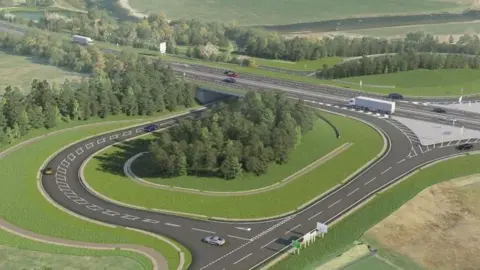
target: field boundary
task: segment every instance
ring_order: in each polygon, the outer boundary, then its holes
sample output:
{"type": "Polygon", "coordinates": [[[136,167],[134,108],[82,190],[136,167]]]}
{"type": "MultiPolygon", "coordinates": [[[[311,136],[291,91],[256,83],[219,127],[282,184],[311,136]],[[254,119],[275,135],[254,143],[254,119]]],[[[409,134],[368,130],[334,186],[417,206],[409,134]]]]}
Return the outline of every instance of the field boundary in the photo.
{"type": "Polygon", "coordinates": [[[237,196],[257,194],[273,190],[281,187],[293,181],[299,177],[318,167],[347,150],[352,144],[347,142],[311,163],[280,181],[270,185],[260,188],[242,191],[227,191],[223,192],[217,191],[209,191],[196,189],[184,188],[181,187],[164,185],[150,182],[136,175],[131,169],[132,163],[141,156],[149,152],[141,152],[130,158],[124,165],[124,172],[127,177],[133,181],[143,185],[159,189],[170,190],[194,194],[217,196],[237,196]]]}

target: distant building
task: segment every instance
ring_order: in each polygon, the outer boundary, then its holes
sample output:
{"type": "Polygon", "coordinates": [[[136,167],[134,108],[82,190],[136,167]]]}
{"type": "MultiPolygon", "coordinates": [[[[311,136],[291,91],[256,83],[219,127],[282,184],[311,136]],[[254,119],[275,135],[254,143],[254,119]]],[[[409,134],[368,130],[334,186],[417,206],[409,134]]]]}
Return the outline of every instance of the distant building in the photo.
{"type": "Polygon", "coordinates": [[[161,54],[165,54],[166,52],[166,46],[167,48],[166,43],[167,42],[161,42],[159,48],[159,50],[161,54]]]}

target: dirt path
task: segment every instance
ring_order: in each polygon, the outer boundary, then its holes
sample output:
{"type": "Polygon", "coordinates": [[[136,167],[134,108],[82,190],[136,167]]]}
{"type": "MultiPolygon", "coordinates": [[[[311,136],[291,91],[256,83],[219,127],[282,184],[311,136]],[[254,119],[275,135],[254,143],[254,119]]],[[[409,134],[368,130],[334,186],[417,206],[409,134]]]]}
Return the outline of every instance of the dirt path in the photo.
{"type": "Polygon", "coordinates": [[[30,231],[25,230],[7,222],[6,220],[0,219],[0,228],[8,232],[31,240],[45,243],[71,247],[91,249],[108,250],[113,250],[118,249],[138,252],[148,257],[152,262],[155,270],[165,270],[169,269],[168,264],[164,257],[153,249],[137,245],[127,244],[101,244],[91,243],[76,241],[61,239],[52,237],[40,235],[30,231]]]}
{"type": "Polygon", "coordinates": [[[131,169],[132,162],[147,152],[139,153],[128,160],[124,165],[124,172],[127,177],[133,181],[146,186],[161,189],[165,189],[178,191],[188,193],[215,196],[239,196],[250,195],[273,190],[282,187],[303,175],[309,172],[347,150],[347,149],[354,144],[349,143],[345,143],[324,156],[315,161],[298,171],[279,182],[265,187],[245,191],[227,192],[205,191],[194,189],[175,187],[153,183],[145,180],[135,175],[131,169]]]}
{"type": "Polygon", "coordinates": [[[122,8],[127,10],[130,14],[131,15],[135,17],[140,18],[148,17],[148,14],[142,13],[130,6],[132,5],[129,4],[129,0],[118,0],[118,3],[122,8]]]}

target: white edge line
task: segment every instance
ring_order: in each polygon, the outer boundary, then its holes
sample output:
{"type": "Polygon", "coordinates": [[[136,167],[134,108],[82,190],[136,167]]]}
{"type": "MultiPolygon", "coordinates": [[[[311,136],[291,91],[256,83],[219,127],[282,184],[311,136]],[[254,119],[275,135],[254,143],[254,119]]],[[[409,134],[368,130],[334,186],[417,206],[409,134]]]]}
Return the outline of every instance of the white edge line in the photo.
{"type": "Polygon", "coordinates": [[[252,255],[254,253],[251,253],[249,254],[237,261],[233,263],[234,265],[238,263],[252,255]]]}

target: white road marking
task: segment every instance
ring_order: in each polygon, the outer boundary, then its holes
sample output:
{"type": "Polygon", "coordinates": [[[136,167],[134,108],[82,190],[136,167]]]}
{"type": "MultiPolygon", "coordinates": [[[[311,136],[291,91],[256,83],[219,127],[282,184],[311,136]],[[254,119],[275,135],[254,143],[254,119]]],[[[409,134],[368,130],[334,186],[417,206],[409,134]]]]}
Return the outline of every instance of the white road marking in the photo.
{"type": "Polygon", "coordinates": [[[66,169],[60,166],[58,166],[57,169],[57,171],[63,174],[66,174],[67,170],[66,172],[66,169]]]}
{"type": "Polygon", "coordinates": [[[249,254],[237,261],[233,263],[234,265],[238,263],[252,255],[252,253],[249,254]]]}
{"type": "Polygon", "coordinates": [[[97,140],[97,144],[100,144],[106,142],[106,138],[102,138],[102,139],[97,140]]]}
{"type": "Polygon", "coordinates": [[[420,149],[421,153],[425,153],[424,152],[419,144],[418,147],[420,149]]]}
{"type": "Polygon", "coordinates": [[[449,144],[448,142],[447,147],[450,146],[450,145],[452,142],[453,141],[449,141],[449,144]]]}
{"type": "Polygon", "coordinates": [[[261,247],[261,249],[262,249],[267,246],[274,242],[275,241],[279,239],[277,238],[274,239],[261,247]]]}
{"type": "Polygon", "coordinates": [[[314,215],[307,219],[310,220],[314,218],[324,212],[322,211],[320,212],[318,212],[318,213],[314,215]]]}
{"type": "Polygon", "coordinates": [[[213,264],[232,254],[233,253],[251,243],[249,242],[248,242],[244,244],[230,252],[215,260],[206,265],[199,269],[201,270],[206,269],[204,268],[208,267],[213,264]]]}
{"type": "Polygon", "coordinates": [[[67,154],[67,158],[71,161],[75,160],[76,156],[72,153],[71,152],[68,156],[67,154]]]}
{"type": "Polygon", "coordinates": [[[136,129],[136,133],[142,132],[143,130],[143,128],[138,128],[140,129],[136,129]]]}
{"type": "Polygon", "coordinates": [[[84,152],[83,148],[78,148],[78,150],[77,148],[75,152],[77,153],[77,155],[83,154],[82,153],[84,152]]]}
{"type": "Polygon", "coordinates": [[[392,167],[387,168],[386,170],[381,173],[382,175],[389,171],[392,167]]]}
{"type": "Polygon", "coordinates": [[[358,188],[356,188],[356,189],[346,195],[349,196],[351,195],[360,189],[358,188]]]}
{"type": "Polygon", "coordinates": [[[251,241],[251,239],[249,239],[241,237],[229,235],[226,235],[232,238],[234,238],[247,241],[251,241]]]}
{"type": "Polygon", "coordinates": [[[157,224],[161,222],[160,221],[149,219],[143,219],[142,222],[149,223],[157,224]]]}
{"type": "Polygon", "coordinates": [[[471,139],[470,137],[465,143],[468,143],[471,139]]]}
{"type": "Polygon", "coordinates": [[[92,142],[87,144],[86,143],[86,148],[89,149],[93,147],[94,146],[92,142]]]}
{"type": "Polygon", "coordinates": [[[477,138],[474,143],[477,143],[480,139],[480,138],[477,138]]]}
{"type": "Polygon", "coordinates": [[[131,135],[132,132],[130,131],[126,131],[128,132],[123,132],[122,136],[123,135],[124,136],[131,135]]]}
{"type": "Polygon", "coordinates": [[[301,226],[301,224],[298,225],[288,230],[285,234],[285,235],[291,232],[297,228],[301,226]]]}
{"type": "Polygon", "coordinates": [[[169,223],[164,223],[165,225],[175,227],[180,227],[180,225],[169,223]]]}
{"type": "Polygon", "coordinates": [[[331,208],[332,207],[341,201],[341,199],[339,199],[339,200],[328,206],[328,208],[331,208]]]}
{"type": "Polygon", "coordinates": [[[60,164],[64,167],[68,168],[70,164],[70,162],[69,162],[65,159],[63,159],[60,164]]]}
{"type": "Polygon", "coordinates": [[[136,220],[140,219],[139,217],[126,214],[125,213],[122,217],[121,215],[121,218],[129,220],[136,220]]]}
{"type": "Polygon", "coordinates": [[[403,159],[399,161],[396,163],[399,164],[405,161],[405,159],[403,159]]]}
{"type": "Polygon", "coordinates": [[[213,234],[215,234],[215,232],[211,231],[205,230],[194,228],[191,229],[195,231],[205,232],[213,234]]]}
{"type": "Polygon", "coordinates": [[[368,185],[368,184],[376,179],[376,177],[373,178],[365,183],[364,185],[368,185]]]}
{"type": "Polygon", "coordinates": [[[111,135],[110,138],[110,140],[118,138],[119,135],[117,134],[113,135],[111,135]]]}

